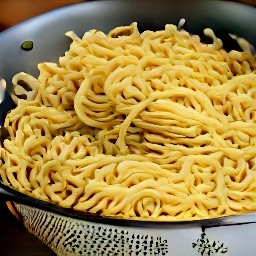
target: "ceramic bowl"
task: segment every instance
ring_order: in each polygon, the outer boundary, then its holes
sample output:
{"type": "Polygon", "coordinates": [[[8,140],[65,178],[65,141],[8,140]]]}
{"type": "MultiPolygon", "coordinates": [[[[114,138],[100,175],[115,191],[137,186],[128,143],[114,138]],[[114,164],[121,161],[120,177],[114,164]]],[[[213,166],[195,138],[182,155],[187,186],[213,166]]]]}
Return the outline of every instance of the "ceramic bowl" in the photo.
{"type": "MultiPolygon", "coordinates": [[[[227,255],[238,256],[245,255],[250,256],[255,254],[256,215],[252,213],[239,216],[200,221],[176,223],[125,220],[85,214],[62,208],[21,194],[1,184],[0,193],[7,200],[12,200],[26,228],[45,243],[59,256],[116,255],[130,256],[155,255],[170,255],[175,256],[192,255],[227,255]]],[[[181,18],[186,18],[186,30],[192,33],[202,35],[203,29],[209,27],[213,29],[219,37],[223,39],[226,48],[232,49],[237,47],[237,43],[229,38],[229,33],[236,34],[245,38],[255,46],[256,42],[255,26],[256,22],[256,9],[245,5],[222,1],[208,1],[204,0],[186,1],[126,0],[128,1],[95,1],[82,3],[62,8],[28,20],[5,31],[0,34],[0,74],[7,82],[8,91],[11,91],[11,77],[20,70],[37,76],[37,63],[47,61],[56,61],[68,48],[70,41],[64,34],[68,31],[72,30],[80,36],[86,31],[94,28],[106,32],[117,26],[130,24],[134,21],[138,22],[140,31],[148,29],[152,30],[163,29],[165,24],[170,23],[177,24],[181,18]],[[25,40],[31,40],[34,44],[33,50],[25,51],[20,48],[25,40]]],[[[13,107],[8,97],[0,109],[1,123],[6,113],[13,107]]]]}

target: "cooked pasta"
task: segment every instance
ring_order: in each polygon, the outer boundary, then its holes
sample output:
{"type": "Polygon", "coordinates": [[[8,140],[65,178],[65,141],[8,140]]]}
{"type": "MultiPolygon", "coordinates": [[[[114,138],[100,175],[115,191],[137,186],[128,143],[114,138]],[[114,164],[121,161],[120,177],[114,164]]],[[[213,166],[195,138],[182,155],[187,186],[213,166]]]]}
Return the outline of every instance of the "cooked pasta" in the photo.
{"type": "Polygon", "coordinates": [[[21,192],[40,199],[52,202],[64,207],[105,216],[113,216],[131,219],[142,219],[178,221],[220,217],[256,211],[256,58],[249,52],[233,50],[229,52],[223,49],[222,41],[215,36],[212,30],[206,29],[205,34],[213,39],[211,44],[202,43],[199,36],[192,35],[183,29],[174,25],[166,25],[164,30],[139,32],[135,22],[128,26],[114,28],[108,34],[95,30],[87,31],[81,39],[73,32],[66,33],[72,40],[69,50],[59,59],[59,63],[40,63],[38,66],[40,73],[37,78],[25,73],[19,73],[14,76],[15,94],[13,98],[18,104],[7,116],[4,124],[11,137],[5,140],[2,149],[2,159],[1,176],[4,183],[21,192]]]}

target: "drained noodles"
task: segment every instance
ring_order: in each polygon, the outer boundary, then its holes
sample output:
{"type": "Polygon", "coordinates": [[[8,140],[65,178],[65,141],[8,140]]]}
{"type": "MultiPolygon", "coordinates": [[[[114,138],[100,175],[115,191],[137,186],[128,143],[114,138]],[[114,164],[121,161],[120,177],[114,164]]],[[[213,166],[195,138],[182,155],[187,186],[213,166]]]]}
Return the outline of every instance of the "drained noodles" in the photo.
{"type": "Polygon", "coordinates": [[[1,151],[1,176],[4,183],[21,192],[39,199],[52,202],[64,207],[105,216],[116,216],[131,219],[167,220],[172,221],[201,219],[240,214],[256,210],[256,58],[251,53],[233,50],[229,52],[223,49],[222,41],[215,36],[212,30],[206,29],[205,34],[213,39],[211,44],[202,43],[199,36],[192,35],[174,25],[166,25],[164,30],[139,32],[135,22],[128,26],[114,28],[108,34],[95,30],[87,31],[81,39],[73,32],[66,33],[72,40],[69,50],[59,59],[59,63],[39,63],[38,68],[40,73],[37,78],[22,72],[13,77],[17,106],[6,116],[5,125],[11,137],[4,141],[1,151]]]}

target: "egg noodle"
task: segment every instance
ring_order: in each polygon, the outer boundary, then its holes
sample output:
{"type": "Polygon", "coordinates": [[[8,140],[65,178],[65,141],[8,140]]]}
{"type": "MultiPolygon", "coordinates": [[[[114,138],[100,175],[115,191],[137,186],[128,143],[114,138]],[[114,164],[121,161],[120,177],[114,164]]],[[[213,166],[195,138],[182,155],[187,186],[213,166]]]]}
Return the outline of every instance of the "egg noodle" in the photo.
{"type": "Polygon", "coordinates": [[[212,30],[206,29],[205,34],[213,39],[211,44],[202,43],[199,36],[190,34],[174,25],[166,25],[164,30],[139,32],[135,22],[128,26],[116,27],[107,34],[97,30],[90,30],[80,38],[73,32],[66,33],[72,40],[69,50],[59,59],[59,63],[40,63],[38,67],[40,72],[38,78],[22,72],[12,77],[15,88],[17,107],[7,114],[5,125],[10,134],[10,138],[5,140],[1,152],[2,163],[1,176],[4,183],[21,192],[36,198],[52,202],[64,207],[105,216],[115,216],[132,219],[168,220],[172,221],[202,219],[239,214],[256,210],[256,58],[251,53],[233,50],[229,52],[223,49],[222,41],[215,36],[212,30]]]}

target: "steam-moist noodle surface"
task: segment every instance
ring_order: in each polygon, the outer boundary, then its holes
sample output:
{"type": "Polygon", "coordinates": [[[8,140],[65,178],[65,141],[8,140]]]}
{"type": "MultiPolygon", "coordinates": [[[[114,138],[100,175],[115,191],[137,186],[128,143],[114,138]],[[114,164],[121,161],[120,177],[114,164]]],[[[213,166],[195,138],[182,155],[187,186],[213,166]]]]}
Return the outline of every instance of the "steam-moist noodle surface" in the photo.
{"type": "Polygon", "coordinates": [[[5,126],[10,134],[10,139],[5,139],[1,154],[2,161],[1,176],[4,183],[21,192],[43,200],[50,201],[64,207],[71,207],[77,210],[109,216],[116,216],[130,218],[164,220],[185,220],[209,218],[238,214],[256,210],[256,174],[255,170],[256,142],[256,57],[249,53],[234,51],[226,52],[222,47],[222,43],[211,30],[204,31],[213,38],[213,44],[202,44],[198,36],[191,35],[183,29],[179,31],[175,25],[166,25],[164,30],[139,33],[136,22],[128,26],[115,28],[106,35],[102,31],[93,30],[86,32],[81,39],[73,32],[66,33],[73,40],[68,51],[59,59],[59,63],[42,63],[38,65],[41,74],[36,78],[22,72],[14,76],[13,82],[16,87],[16,95],[26,95],[28,100],[20,99],[17,103],[17,107],[6,116],[5,126]],[[31,89],[24,90],[24,84],[31,89]]]}

